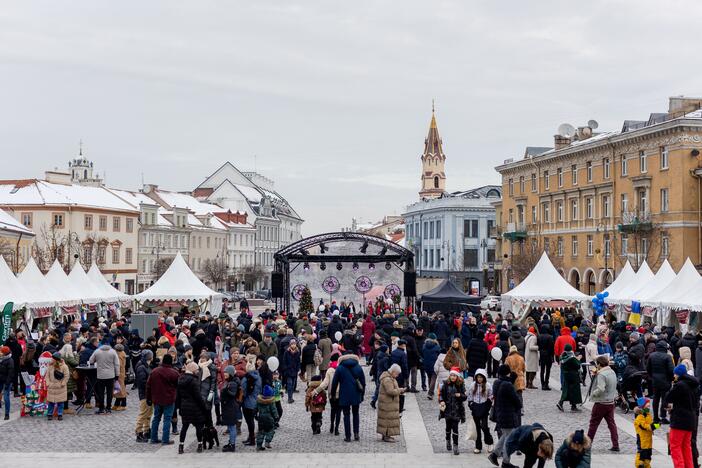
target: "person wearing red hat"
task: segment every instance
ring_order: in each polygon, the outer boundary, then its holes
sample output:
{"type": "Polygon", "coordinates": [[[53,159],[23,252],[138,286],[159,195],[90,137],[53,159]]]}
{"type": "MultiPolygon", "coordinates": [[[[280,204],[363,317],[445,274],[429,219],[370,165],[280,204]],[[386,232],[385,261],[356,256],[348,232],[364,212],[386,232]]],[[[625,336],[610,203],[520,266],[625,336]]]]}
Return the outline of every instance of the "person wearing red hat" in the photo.
{"type": "Polygon", "coordinates": [[[5,413],[4,420],[9,420],[10,406],[11,402],[10,393],[12,386],[14,371],[14,363],[11,354],[11,349],[7,346],[0,346],[0,392],[2,392],[5,408],[5,413]]]}

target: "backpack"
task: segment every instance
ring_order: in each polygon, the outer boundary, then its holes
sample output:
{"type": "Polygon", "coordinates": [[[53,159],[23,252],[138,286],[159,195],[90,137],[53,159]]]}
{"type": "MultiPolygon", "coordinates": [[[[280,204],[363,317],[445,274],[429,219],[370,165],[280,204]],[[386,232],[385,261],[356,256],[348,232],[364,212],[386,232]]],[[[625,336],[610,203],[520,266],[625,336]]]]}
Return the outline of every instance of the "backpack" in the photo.
{"type": "Polygon", "coordinates": [[[318,347],[315,351],[313,359],[315,366],[319,367],[322,364],[323,360],[323,356],[321,351],[318,347]]]}
{"type": "Polygon", "coordinates": [[[325,393],[321,392],[316,395],[312,398],[312,404],[315,406],[325,406],[327,402],[327,398],[325,393]]]}

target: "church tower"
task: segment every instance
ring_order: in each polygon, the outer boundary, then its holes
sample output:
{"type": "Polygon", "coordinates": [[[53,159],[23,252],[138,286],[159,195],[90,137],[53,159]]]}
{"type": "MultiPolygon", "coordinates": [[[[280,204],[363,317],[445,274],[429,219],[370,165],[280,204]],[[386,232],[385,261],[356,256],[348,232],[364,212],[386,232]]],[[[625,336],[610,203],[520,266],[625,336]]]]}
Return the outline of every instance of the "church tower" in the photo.
{"type": "Polygon", "coordinates": [[[444,171],[445,157],[442,147],[442,141],[439,134],[434,111],[434,105],[432,101],[432,115],[428,135],[425,141],[425,148],[421,157],[422,165],[422,174],[421,178],[422,184],[419,194],[421,199],[438,198],[444,193],[446,176],[444,171]]]}

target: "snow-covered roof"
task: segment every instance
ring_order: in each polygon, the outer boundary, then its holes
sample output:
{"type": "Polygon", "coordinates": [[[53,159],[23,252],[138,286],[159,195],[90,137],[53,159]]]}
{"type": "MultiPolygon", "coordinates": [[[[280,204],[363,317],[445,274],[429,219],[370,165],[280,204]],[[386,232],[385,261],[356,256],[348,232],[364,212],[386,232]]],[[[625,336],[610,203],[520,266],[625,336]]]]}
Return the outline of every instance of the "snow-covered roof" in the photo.
{"type": "Polygon", "coordinates": [[[655,300],[649,301],[658,307],[689,308],[695,310],[701,306],[700,301],[693,301],[693,296],[699,295],[695,292],[702,289],[702,278],[689,258],[688,257],[683,266],[676,276],[658,296],[655,300]]]}
{"type": "Polygon", "coordinates": [[[0,231],[7,231],[19,233],[30,236],[34,236],[34,232],[15,219],[12,215],[1,209],[0,210],[0,231]]]}
{"type": "Polygon", "coordinates": [[[618,297],[620,292],[626,288],[635,280],[636,274],[628,260],[617,277],[605,291],[610,294],[605,299],[605,303],[610,303],[610,298],[618,297]]]}
{"type": "Polygon", "coordinates": [[[584,301],[589,299],[589,297],[572,286],[561,276],[552,264],[545,251],[536,265],[527,277],[517,286],[503,295],[513,300],[523,301],[532,300],[551,300],[584,301]]]}
{"type": "Polygon", "coordinates": [[[623,287],[617,289],[614,293],[610,292],[609,296],[605,299],[607,303],[616,304],[629,304],[631,301],[634,293],[638,291],[642,284],[645,284],[652,280],[655,276],[648,265],[646,261],[644,261],[635,274],[635,276],[626,284],[622,283],[623,287]]]}
{"type": "Polygon", "coordinates": [[[15,310],[19,309],[28,304],[31,299],[29,292],[24,287],[5,262],[4,257],[0,255],[0,307],[9,302],[13,302],[13,309],[15,310]]]}
{"type": "Polygon", "coordinates": [[[156,190],[155,194],[165,202],[169,207],[186,208],[188,209],[197,215],[202,215],[222,210],[221,206],[201,201],[189,194],[160,190],[156,190]]]}
{"type": "Polygon", "coordinates": [[[101,291],[101,297],[104,302],[116,302],[131,299],[131,296],[125,294],[116,289],[108,282],[100,271],[96,264],[93,264],[87,274],[88,277],[96,287],[98,291],[101,291]]]}
{"type": "Polygon", "coordinates": [[[222,295],[206,286],[192,271],[178,252],[173,261],[165,273],[150,288],[135,296],[138,301],[155,300],[207,300],[215,298],[221,298],[222,295]]]}
{"type": "Polygon", "coordinates": [[[0,205],[39,205],[58,206],[67,205],[135,212],[134,207],[104,187],[83,186],[52,183],[37,179],[23,180],[0,181],[0,205]]]}

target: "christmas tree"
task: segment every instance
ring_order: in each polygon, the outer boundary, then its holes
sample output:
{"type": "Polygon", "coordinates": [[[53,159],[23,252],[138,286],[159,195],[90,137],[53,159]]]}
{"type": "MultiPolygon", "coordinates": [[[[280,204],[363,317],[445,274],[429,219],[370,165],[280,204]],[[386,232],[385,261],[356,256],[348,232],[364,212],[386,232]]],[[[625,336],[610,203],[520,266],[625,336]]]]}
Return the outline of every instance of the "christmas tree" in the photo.
{"type": "Polygon", "coordinates": [[[305,286],[302,293],[299,303],[298,312],[305,313],[309,314],[314,312],[314,307],[312,301],[311,291],[310,291],[309,287],[305,286]]]}

